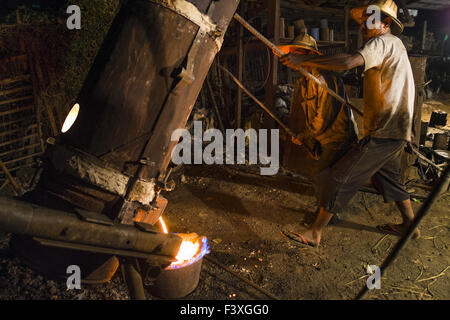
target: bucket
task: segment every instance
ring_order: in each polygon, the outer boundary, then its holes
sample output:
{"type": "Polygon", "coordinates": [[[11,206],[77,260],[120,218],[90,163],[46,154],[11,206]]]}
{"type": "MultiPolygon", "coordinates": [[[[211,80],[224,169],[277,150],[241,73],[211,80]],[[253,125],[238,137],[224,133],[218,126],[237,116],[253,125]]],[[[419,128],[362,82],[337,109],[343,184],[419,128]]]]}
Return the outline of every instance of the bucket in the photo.
{"type": "Polygon", "coordinates": [[[186,296],[195,290],[198,286],[202,263],[204,255],[209,253],[209,249],[208,242],[206,237],[201,237],[200,240],[202,245],[196,256],[186,264],[171,266],[161,271],[161,272],[155,280],[153,284],[149,289],[151,294],[157,297],[167,299],[178,299],[186,296]]]}
{"type": "Polygon", "coordinates": [[[176,269],[166,269],[162,271],[150,288],[150,293],[157,297],[167,299],[178,299],[186,296],[195,290],[198,286],[203,257],[190,265],[176,269]]]}
{"type": "Polygon", "coordinates": [[[447,133],[435,133],[432,148],[434,150],[444,150],[447,148],[448,144],[448,137],[447,133]]]}

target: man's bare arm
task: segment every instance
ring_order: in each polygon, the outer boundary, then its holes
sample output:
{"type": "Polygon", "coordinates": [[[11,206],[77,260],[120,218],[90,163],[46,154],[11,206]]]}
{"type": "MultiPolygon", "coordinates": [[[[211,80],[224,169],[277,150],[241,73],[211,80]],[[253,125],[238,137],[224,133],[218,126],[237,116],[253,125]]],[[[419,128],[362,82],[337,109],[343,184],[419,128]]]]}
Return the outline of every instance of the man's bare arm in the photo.
{"type": "Polygon", "coordinates": [[[294,54],[291,53],[281,58],[281,62],[286,65],[290,67],[294,67],[299,65],[306,67],[311,67],[326,70],[333,70],[337,71],[344,70],[349,70],[364,65],[364,60],[361,54],[358,53],[354,54],[341,54],[325,56],[309,56],[294,54]]]}

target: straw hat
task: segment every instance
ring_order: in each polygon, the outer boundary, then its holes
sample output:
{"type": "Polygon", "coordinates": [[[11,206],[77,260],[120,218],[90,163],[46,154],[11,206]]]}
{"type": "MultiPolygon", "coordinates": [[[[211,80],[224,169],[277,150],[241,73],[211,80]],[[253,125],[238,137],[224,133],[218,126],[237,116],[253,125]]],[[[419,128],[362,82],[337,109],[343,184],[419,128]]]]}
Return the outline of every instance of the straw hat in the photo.
{"type": "Polygon", "coordinates": [[[370,5],[374,5],[379,7],[381,12],[392,18],[391,30],[394,35],[398,35],[402,33],[403,29],[403,25],[397,17],[397,12],[398,8],[396,4],[393,0],[376,0],[369,3],[369,4],[363,7],[358,7],[351,10],[350,13],[353,19],[360,25],[363,21],[363,17],[365,12],[370,5]]]}
{"type": "Polygon", "coordinates": [[[293,40],[290,44],[278,46],[279,49],[285,54],[291,53],[296,51],[296,49],[305,49],[317,54],[321,54],[322,53],[318,51],[316,40],[311,36],[305,33],[302,33],[293,40]]]}

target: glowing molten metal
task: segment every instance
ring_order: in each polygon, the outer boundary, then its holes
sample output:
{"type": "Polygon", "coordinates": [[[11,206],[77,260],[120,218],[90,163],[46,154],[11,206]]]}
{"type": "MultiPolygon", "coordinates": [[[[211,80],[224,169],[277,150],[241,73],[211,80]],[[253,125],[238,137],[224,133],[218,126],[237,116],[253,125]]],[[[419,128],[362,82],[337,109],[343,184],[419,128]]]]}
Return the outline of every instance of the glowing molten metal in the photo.
{"type": "MultiPolygon", "coordinates": [[[[176,257],[177,261],[171,263],[171,265],[166,269],[177,269],[191,264],[195,262],[200,259],[209,252],[209,248],[207,242],[207,237],[199,237],[196,233],[186,234],[178,233],[180,234],[176,234],[183,239],[176,257]]],[[[159,221],[163,230],[163,232],[167,234],[168,230],[165,223],[161,216],[159,221]]]]}

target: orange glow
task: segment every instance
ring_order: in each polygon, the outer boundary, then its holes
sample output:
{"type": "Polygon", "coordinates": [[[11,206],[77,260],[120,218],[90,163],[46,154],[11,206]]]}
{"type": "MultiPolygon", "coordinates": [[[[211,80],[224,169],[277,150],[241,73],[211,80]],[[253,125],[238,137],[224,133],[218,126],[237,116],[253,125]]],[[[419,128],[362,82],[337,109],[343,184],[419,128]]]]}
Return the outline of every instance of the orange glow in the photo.
{"type": "Polygon", "coordinates": [[[167,234],[168,234],[168,230],[166,225],[162,217],[162,215],[159,219],[159,221],[163,230],[164,233],[167,234]]]}
{"type": "Polygon", "coordinates": [[[77,102],[72,108],[68,114],[66,118],[62,127],[61,132],[64,133],[68,131],[72,126],[75,122],[78,116],[80,106],[77,102]]]}
{"type": "Polygon", "coordinates": [[[176,235],[183,239],[183,240],[180,246],[178,253],[176,257],[177,261],[173,262],[170,266],[170,269],[187,263],[195,257],[199,252],[201,248],[201,239],[196,233],[186,234],[181,233],[176,235]]]}
{"type": "MultiPolygon", "coordinates": [[[[197,234],[194,233],[190,234],[176,234],[183,239],[176,257],[176,261],[171,263],[170,268],[182,265],[186,263],[196,256],[200,252],[201,243],[200,239],[197,234]]],[[[166,234],[168,233],[168,229],[161,215],[159,219],[159,223],[160,223],[164,233],[166,234]]]]}
{"type": "Polygon", "coordinates": [[[173,263],[172,264],[172,265],[177,264],[182,264],[192,259],[198,252],[200,248],[200,243],[197,241],[195,242],[183,240],[182,244],[181,245],[177,256],[176,257],[177,261],[173,263]]]}

